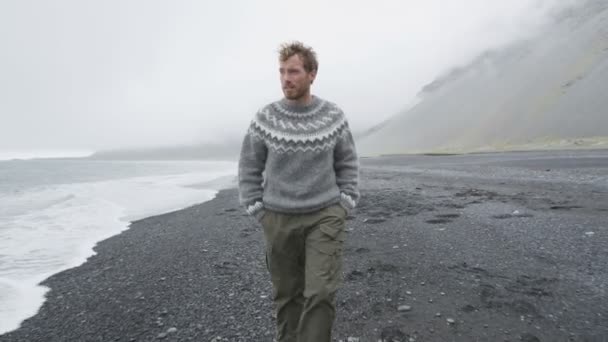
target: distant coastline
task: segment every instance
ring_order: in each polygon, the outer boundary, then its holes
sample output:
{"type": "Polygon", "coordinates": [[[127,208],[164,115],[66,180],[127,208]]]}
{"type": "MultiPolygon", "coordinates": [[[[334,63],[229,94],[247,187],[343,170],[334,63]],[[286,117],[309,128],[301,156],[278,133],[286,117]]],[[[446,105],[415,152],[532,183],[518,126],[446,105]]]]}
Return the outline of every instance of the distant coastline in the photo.
{"type": "MultiPolygon", "coordinates": [[[[65,160],[78,159],[103,160],[202,160],[233,161],[237,160],[240,146],[234,142],[224,144],[212,144],[184,146],[172,146],[152,148],[104,150],[96,152],[77,153],[60,153],[50,154],[22,153],[22,157],[4,158],[0,153],[0,161],[15,161],[47,159],[61,159],[65,160]]],[[[542,138],[521,142],[507,141],[488,144],[484,146],[450,146],[428,149],[411,150],[389,149],[379,153],[360,153],[360,157],[364,158],[378,156],[413,155],[422,155],[439,156],[482,153],[513,152],[542,151],[608,149],[608,136],[599,136],[595,137],[561,138],[542,138]]]]}
{"type": "Polygon", "coordinates": [[[115,160],[206,160],[233,161],[237,159],[240,148],[240,144],[234,140],[223,142],[190,145],[142,148],[104,150],[93,153],[88,159],[115,160]]]}
{"type": "Polygon", "coordinates": [[[37,159],[73,159],[86,158],[92,156],[94,153],[94,151],[86,150],[30,150],[28,151],[0,151],[0,161],[28,160],[37,159]]]}

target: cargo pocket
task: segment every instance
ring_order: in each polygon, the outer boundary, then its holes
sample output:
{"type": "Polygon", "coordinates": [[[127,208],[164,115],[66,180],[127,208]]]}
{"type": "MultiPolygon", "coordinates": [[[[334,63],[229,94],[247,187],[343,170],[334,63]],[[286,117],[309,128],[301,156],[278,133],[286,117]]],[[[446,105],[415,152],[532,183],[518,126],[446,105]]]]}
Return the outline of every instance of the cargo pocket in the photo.
{"type": "Polygon", "coordinates": [[[312,233],[308,241],[310,245],[306,257],[307,277],[306,275],[307,288],[324,288],[328,286],[334,288],[340,279],[339,275],[341,271],[343,247],[346,235],[340,225],[324,224],[320,224],[318,228],[312,233]]]}
{"type": "Polygon", "coordinates": [[[339,255],[342,253],[343,245],[346,235],[343,229],[340,227],[332,226],[334,225],[321,224],[319,227],[319,231],[318,238],[314,242],[314,248],[320,252],[329,255],[339,255]]]}
{"type": "Polygon", "coordinates": [[[345,240],[345,233],[343,227],[337,227],[333,225],[323,224],[321,224],[319,230],[328,236],[333,240],[340,242],[344,242],[345,240]]]}

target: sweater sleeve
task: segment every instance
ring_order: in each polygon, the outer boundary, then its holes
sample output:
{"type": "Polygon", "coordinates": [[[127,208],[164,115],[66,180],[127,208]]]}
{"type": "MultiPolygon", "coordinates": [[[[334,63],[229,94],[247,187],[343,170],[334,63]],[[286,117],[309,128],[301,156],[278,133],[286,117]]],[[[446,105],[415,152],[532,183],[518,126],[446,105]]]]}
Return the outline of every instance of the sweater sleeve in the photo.
{"type": "Polygon", "coordinates": [[[238,177],[239,199],[240,204],[245,207],[246,212],[260,220],[264,213],[263,200],[263,176],[267,155],[267,148],[263,140],[253,133],[253,128],[251,125],[243,141],[238,166],[238,177]]]}
{"type": "Polygon", "coordinates": [[[336,144],[334,151],[334,167],[336,175],[336,181],[340,191],[340,203],[348,213],[355,208],[359,199],[360,195],[358,187],[359,169],[359,163],[353,137],[347,123],[344,129],[336,144]]]}

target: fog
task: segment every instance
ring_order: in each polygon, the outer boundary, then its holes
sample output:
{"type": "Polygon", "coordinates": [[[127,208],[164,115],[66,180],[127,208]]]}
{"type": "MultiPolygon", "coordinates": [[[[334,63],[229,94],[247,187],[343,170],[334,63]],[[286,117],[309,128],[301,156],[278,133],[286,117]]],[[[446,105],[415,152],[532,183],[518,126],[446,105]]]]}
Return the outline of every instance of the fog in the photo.
{"type": "Polygon", "coordinates": [[[502,2],[477,0],[455,1],[432,0],[420,1],[266,1],[262,3],[247,1],[202,2],[198,1],[60,1],[7,0],[0,3],[0,151],[2,156],[41,151],[64,151],[59,153],[108,149],[202,143],[242,136],[257,108],[282,96],[278,80],[277,49],[283,41],[298,40],[314,47],[321,65],[312,93],[337,103],[345,110],[354,131],[361,131],[393,115],[407,106],[422,87],[453,66],[465,64],[481,52],[532,36],[540,31],[552,13],[574,2],[553,0],[517,0],[502,2]]]}

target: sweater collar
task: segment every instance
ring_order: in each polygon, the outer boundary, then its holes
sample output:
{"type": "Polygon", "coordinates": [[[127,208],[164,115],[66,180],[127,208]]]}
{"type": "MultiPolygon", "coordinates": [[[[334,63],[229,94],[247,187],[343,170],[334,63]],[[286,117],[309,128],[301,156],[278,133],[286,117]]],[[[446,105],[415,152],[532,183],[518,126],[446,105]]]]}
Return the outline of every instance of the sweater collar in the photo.
{"type": "Polygon", "coordinates": [[[299,105],[292,102],[284,98],[279,101],[279,105],[286,111],[301,114],[305,114],[310,112],[319,107],[321,103],[321,99],[313,94],[312,96],[312,100],[309,104],[305,105],[299,105]]]}

